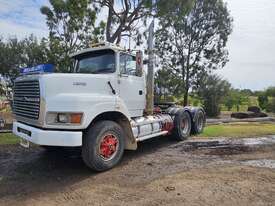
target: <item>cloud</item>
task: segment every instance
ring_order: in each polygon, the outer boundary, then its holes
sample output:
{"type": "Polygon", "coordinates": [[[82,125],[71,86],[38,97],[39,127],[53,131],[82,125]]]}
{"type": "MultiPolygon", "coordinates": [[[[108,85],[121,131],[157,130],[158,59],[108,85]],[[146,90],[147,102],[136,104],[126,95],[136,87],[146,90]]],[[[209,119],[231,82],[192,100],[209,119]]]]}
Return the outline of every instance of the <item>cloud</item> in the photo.
{"type": "Polygon", "coordinates": [[[45,22],[45,18],[40,12],[40,7],[43,5],[49,5],[48,1],[46,0],[0,0],[0,34],[6,38],[12,35],[12,36],[16,35],[17,37],[22,38],[29,35],[33,33],[34,34],[39,37],[47,36],[47,27],[45,22]]]}
{"type": "Polygon", "coordinates": [[[31,34],[35,34],[39,39],[48,35],[48,30],[43,28],[37,28],[24,25],[15,23],[11,21],[6,21],[0,20],[0,25],[1,31],[0,36],[1,36],[5,38],[13,37],[15,36],[21,39],[30,35],[31,34]]]}
{"type": "Polygon", "coordinates": [[[229,37],[228,47],[230,55],[229,58],[229,62],[224,69],[218,72],[220,74],[230,81],[235,87],[248,88],[255,90],[263,89],[267,87],[275,84],[274,78],[275,74],[275,61],[274,57],[275,49],[275,27],[274,23],[275,15],[274,11],[275,7],[275,1],[265,0],[260,1],[256,0],[226,0],[229,8],[234,19],[234,23],[233,34],[229,37]]]}

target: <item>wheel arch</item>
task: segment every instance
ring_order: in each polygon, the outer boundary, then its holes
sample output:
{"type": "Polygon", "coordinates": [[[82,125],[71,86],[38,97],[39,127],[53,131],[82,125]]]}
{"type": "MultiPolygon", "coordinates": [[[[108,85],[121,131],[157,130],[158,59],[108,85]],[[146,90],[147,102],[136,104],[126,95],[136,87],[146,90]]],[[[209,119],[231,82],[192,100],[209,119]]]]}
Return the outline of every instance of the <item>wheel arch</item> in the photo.
{"type": "Polygon", "coordinates": [[[88,127],[88,128],[100,121],[106,120],[113,121],[120,125],[123,130],[125,134],[125,149],[128,150],[136,150],[137,148],[137,143],[132,131],[131,125],[129,119],[123,113],[116,111],[107,111],[109,112],[104,112],[97,115],[91,122],[88,127]]]}

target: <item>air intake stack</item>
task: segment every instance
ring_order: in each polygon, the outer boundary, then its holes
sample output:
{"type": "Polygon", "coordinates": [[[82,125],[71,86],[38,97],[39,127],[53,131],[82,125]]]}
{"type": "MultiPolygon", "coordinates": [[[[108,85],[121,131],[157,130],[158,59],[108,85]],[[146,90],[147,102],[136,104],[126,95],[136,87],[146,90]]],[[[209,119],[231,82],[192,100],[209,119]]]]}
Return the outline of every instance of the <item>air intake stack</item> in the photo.
{"type": "Polygon", "coordinates": [[[154,21],[151,22],[149,29],[148,48],[148,53],[149,57],[147,77],[146,88],[147,92],[146,97],[146,113],[147,115],[151,115],[153,114],[154,102],[154,63],[155,59],[154,54],[154,21]]]}

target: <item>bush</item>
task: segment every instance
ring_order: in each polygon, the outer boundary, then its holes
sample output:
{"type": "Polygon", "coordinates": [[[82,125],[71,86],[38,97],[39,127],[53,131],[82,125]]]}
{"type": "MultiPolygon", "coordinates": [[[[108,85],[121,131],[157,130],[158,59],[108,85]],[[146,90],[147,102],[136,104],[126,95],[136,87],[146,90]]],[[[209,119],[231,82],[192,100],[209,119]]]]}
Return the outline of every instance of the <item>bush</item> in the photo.
{"type": "Polygon", "coordinates": [[[237,111],[239,111],[241,106],[246,105],[249,103],[249,99],[247,95],[243,92],[237,89],[231,89],[227,96],[226,96],[224,100],[224,104],[230,112],[234,105],[237,109],[237,111]]]}
{"type": "Polygon", "coordinates": [[[221,110],[220,106],[225,97],[228,95],[231,86],[229,82],[220,78],[219,76],[215,75],[208,75],[210,76],[205,76],[200,85],[198,89],[198,95],[201,99],[205,110],[208,117],[215,117],[219,115],[221,110]]]}
{"type": "Polygon", "coordinates": [[[267,96],[274,97],[275,97],[275,87],[269,87],[266,91],[267,96]]]}
{"type": "Polygon", "coordinates": [[[274,98],[267,104],[266,109],[267,112],[271,112],[275,113],[275,98],[274,98]]]}
{"type": "Polygon", "coordinates": [[[214,97],[210,97],[209,99],[208,97],[208,100],[204,102],[204,108],[206,113],[208,117],[215,117],[219,116],[220,112],[221,112],[221,108],[219,104],[217,103],[216,102],[214,97]]]}
{"type": "Polygon", "coordinates": [[[268,102],[268,97],[264,92],[262,95],[261,93],[258,97],[259,106],[260,106],[262,110],[265,110],[267,108],[268,102]]]}

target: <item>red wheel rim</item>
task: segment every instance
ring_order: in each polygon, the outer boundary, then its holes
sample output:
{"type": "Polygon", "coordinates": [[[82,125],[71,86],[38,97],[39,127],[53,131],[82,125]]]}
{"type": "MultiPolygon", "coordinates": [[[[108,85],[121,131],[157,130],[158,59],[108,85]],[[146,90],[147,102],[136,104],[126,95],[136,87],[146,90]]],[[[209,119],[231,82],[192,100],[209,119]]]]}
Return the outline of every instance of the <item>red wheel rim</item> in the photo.
{"type": "Polygon", "coordinates": [[[99,151],[100,155],[104,160],[108,160],[112,159],[115,155],[117,151],[119,142],[118,143],[118,139],[115,135],[111,134],[107,134],[101,139],[99,147],[99,151]]]}

